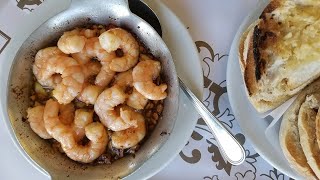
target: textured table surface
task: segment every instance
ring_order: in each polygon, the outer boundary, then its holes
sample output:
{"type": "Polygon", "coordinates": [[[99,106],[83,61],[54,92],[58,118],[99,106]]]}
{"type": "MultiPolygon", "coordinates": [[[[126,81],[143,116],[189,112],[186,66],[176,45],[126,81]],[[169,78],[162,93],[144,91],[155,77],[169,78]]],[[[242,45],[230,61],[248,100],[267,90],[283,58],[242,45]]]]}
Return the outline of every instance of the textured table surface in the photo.
{"type": "Polygon", "coordinates": [[[233,166],[222,158],[213,136],[200,117],[196,126],[190,139],[185,147],[170,165],[153,177],[152,179],[201,179],[212,180],[233,179],[237,180],[244,179],[248,180],[259,179],[285,180],[290,178],[279,171],[270,165],[255,152],[250,143],[241,131],[237,122],[237,118],[233,114],[228,100],[226,82],[226,70],[229,50],[235,34],[240,24],[250,11],[255,8],[258,0],[227,0],[223,1],[219,0],[162,0],[181,20],[189,31],[195,43],[198,48],[202,63],[204,79],[204,93],[203,100],[212,113],[221,119],[226,126],[231,130],[236,137],[244,146],[246,154],[245,162],[239,166],[233,166]]]}

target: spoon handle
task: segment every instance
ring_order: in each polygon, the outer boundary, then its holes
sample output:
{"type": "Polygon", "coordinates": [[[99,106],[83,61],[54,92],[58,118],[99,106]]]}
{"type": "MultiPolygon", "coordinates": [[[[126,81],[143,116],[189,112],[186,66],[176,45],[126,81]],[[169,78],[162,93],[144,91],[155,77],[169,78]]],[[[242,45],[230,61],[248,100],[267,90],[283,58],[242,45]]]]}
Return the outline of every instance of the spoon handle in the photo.
{"type": "Polygon", "coordinates": [[[245,153],[243,148],[233,136],[220,122],[206,107],[191,91],[182,81],[179,77],[179,81],[181,89],[185,92],[186,96],[190,99],[192,103],[206,123],[210,129],[212,131],[219,146],[219,148],[223,155],[230,163],[234,165],[238,165],[242,163],[245,159],[245,153]]]}

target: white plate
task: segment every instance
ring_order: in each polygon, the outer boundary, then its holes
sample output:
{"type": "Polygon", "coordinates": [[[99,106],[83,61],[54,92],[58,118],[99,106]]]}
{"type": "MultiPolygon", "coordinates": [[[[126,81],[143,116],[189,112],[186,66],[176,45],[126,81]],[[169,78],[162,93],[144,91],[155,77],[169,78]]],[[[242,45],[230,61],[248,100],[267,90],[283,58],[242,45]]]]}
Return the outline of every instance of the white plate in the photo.
{"type": "MultiPolygon", "coordinates": [[[[193,41],[185,27],[175,15],[160,1],[152,1],[146,0],[147,4],[157,13],[161,22],[163,30],[163,38],[171,51],[178,73],[182,78],[199,98],[202,98],[203,86],[203,75],[198,52],[193,41]]],[[[125,179],[146,179],[152,176],[161,170],[175,158],[187,142],[193,130],[198,118],[198,114],[181,91],[180,98],[180,102],[178,116],[174,129],[168,140],[155,155],[148,160],[143,166],[134,173],[125,179]]],[[[1,171],[0,175],[0,179],[20,179],[28,177],[28,179],[49,179],[36,169],[21,155],[12,141],[9,132],[6,128],[4,121],[0,120],[0,140],[1,144],[0,153],[0,167],[1,171]]],[[[7,117],[7,114],[2,114],[1,117],[7,117]]],[[[6,109],[2,109],[2,113],[6,113],[6,109]]],[[[0,62],[2,66],[4,62],[0,62]]]]}
{"type": "MultiPolygon", "coordinates": [[[[250,24],[257,19],[268,2],[269,1],[264,1],[259,3],[256,9],[250,13],[248,17],[244,20],[239,29],[234,39],[230,50],[227,69],[227,83],[229,100],[233,111],[241,128],[243,132],[250,141],[255,150],[268,162],[273,166],[282,172],[291,177],[297,179],[302,178],[292,169],[291,169],[281,150],[278,138],[276,138],[272,144],[269,141],[265,135],[265,131],[269,124],[266,120],[260,118],[257,112],[253,107],[247,98],[246,93],[244,88],[244,84],[242,76],[238,59],[238,46],[240,37],[250,24]]],[[[274,129],[274,133],[276,137],[278,137],[279,133],[278,129],[274,129]]]]}

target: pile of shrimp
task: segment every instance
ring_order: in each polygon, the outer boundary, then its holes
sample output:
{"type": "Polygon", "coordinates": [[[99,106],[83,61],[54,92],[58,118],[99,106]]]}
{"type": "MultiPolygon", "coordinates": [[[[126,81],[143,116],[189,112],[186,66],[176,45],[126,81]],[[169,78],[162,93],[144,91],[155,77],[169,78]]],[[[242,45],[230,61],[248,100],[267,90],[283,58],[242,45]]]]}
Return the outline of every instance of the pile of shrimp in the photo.
{"type": "Polygon", "coordinates": [[[145,137],[148,129],[146,119],[151,116],[158,119],[163,109],[163,101],[167,96],[167,85],[159,81],[160,77],[161,65],[152,55],[146,53],[145,49],[129,31],[118,27],[95,25],[89,28],[77,28],[63,33],[55,46],[42,49],[37,52],[33,66],[33,72],[36,82],[33,91],[35,92],[31,97],[34,103],[27,111],[29,124],[32,130],[41,138],[54,140],[58,144],[60,151],[66,154],[70,159],[82,163],[90,163],[107,154],[109,149],[125,150],[137,148],[145,137]],[[150,116],[150,107],[153,107],[152,102],[158,102],[156,114],[150,116]]]}

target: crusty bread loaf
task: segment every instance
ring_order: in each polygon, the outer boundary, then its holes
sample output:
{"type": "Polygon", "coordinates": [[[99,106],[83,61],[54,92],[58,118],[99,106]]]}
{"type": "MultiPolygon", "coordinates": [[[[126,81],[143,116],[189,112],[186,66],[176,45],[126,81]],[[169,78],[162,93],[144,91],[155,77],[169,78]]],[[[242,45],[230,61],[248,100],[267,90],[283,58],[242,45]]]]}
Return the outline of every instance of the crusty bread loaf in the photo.
{"type": "Polygon", "coordinates": [[[259,19],[251,25],[241,38],[239,46],[239,59],[249,99],[258,112],[265,112],[278,106],[299,92],[306,86],[312,82],[320,76],[320,24],[319,1],[315,0],[273,0],[264,10],[259,19]]]}
{"type": "Polygon", "coordinates": [[[279,139],[282,150],[291,167],[297,171],[301,175],[309,179],[315,179],[315,175],[309,165],[301,145],[299,132],[298,125],[298,118],[299,112],[301,105],[305,102],[306,96],[312,94],[320,92],[320,78],[314,82],[306,87],[299,95],[283,116],[280,129],[279,135],[279,139]]]}
{"type": "Polygon", "coordinates": [[[305,101],[301,106],[299,111],[298,120],[298,124],[299,134],[301,146],[302,148],[308,163],[311,168],[318,178],[320,177],[320,150],[317,142],[316,131],[316,117],[320,119],[320,113],[318,113],[318,111],[320,103],[320,93],[315,93],[317,94],[312,94],[307,96],[305,101]]]}

